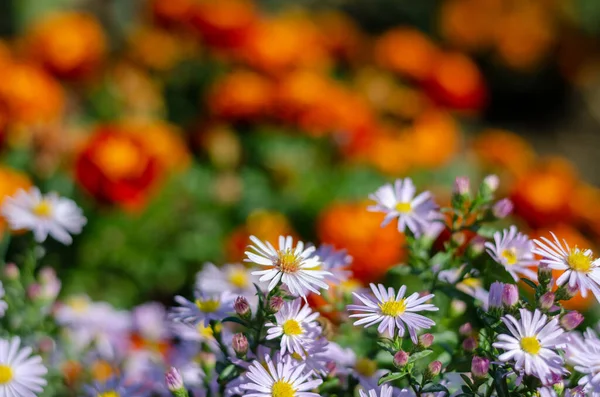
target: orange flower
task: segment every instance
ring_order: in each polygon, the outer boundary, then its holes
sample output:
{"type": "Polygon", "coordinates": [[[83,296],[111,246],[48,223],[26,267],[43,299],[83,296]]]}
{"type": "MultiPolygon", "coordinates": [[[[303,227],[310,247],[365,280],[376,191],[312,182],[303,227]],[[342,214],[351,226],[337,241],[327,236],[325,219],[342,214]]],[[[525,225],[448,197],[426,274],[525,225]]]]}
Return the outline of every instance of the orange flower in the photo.
{"type": "Polygon", "coordinates": [[[374,166],[382,172],[394,176],[398,176],[406,173],[412,165],[412,154],[411,139],[408,132],[405,130],[396,131],[389,127],[385,127],[373,134],[371,142],[364,147],[365,155],[365,161],[374,166]]]}
{"type": "Polygon", "coordinates": [[[191,16],[194,3],[197,0],[151,0],[150,5],[150,9],[155,21],[162,25],[177,26],[181,24],[189,22],[191,16]]]}
{"type": "Polygon", "coordinates": [[[126,208],[134,209],[142,206],[151,190],[159,179],[161,174],[160,160],[147,150],[147,146],[138,135],[129,133],[121,127],[116,125],[107,125],[98,127],[81,151],[76,160],[75,167],[75,174],[77,182],[89,193],[102,202],[122,204],[126,208]]]}
{"type": "Polygon", "coordinates": [[[476,64],[469,58],[462,54],[454,52],[440,54],[436,59],[430,75],[426,83],[427,91],[434,101],[442,105],[456,109],[473,110],[480,109],[485,103],[487,93],[483,77],[480,72],[476,64]]]}
{"type": "Polygon", "coordinates": [[[424,34],[412,28],[405,27],[401,27],[389,31],[377,39],[374,50],[377,64],[384,68],[417,80],[423,80],[428,77],[435,62],[438,52],[436,45],[424,34]]]}
{"type": "Polygon", "coordinates": [[[73,386],[80,378],[83,372],[83,366],[77,361],[72,360],[68,360],[63,363],[61,367],[63,378],[65,382],[69,387],[73,387],[73,386]]]}
{"type": "Polygon", "coordinates": [[[484,131],[475,138],[472,143],[472,149],[485,168],[489,171],[501,173],[506,172],[513,177],[523,174],[533,163],[535,156],[533,149],[529,143],[523,138],[515,134],[508,131],[493,129],[489,129],[484,131]]]}
{"type": "Polygon", "coordinates": [[[73,12],[64,12],[50,15],[36,23],[28,33],[26,40],[28,44],[28,51],[33,58],[41,63],[53,73],[59,76],[73,78],[85,76],[95,69],[105,56],[106,48],[106,39],[100,25],[94,17],[88,14],[73,12]]]}
{"type": "Polygon", "coordinates": [[[192,47],[191,43],[181,36],[177,36],[169,31],[151,27],[143,27],[135,32],[129,39],[131,57],[150,69],[161,71],[166,71],[171,69],[179,63],[185,56],[185,51],[192,47]]]}
{"type": "Polygon", "coordinates": [[[256,22],[257,16],[254,4],[248,0],[197,0],[191,8],[190,21],[193,26],[200,34],[204,42],[210,46],[230,48],[239,46],[244,42],[251,28],[256,22]]]}
{"type": "Polygon", "coordinates": [[[443,36],[449,43],[462,49],[469,50],[482,50],[492,46],[497,24],[499,20],[503,5],[502,0],[449,0],[442,3],[440,14],[440,29],[443,36]]]}
{"type": "Polygon", "coordinates": [[[202,129],[198,137],[198,142],[206,152],[212,164],[219,168],[235,168],[239,163],[241,158],[242,152],[241,144],[238,136],[228,125],[211,125],[202,129]]]}
{"type": "Polygon", "coordinates": [[[0,108],[4,109],[10,121],[17,124],[25,124],[29,125],[54,121],[62,116],[65,100],[62,88],[57,81],[37,66],[23,63],[13,63],[1,68],[3,82],[0,86],[0,108]]]}
{"type": "Polygon", "coordinates": [[[237,120],[241,119],[245,120],[264,117],[270,109],[272,103],[273,87],[272,83],[266,78],[256,73],[242,70],[238,70],[231,73],[221,80],[216,82],[209,96],[207,101],[213,114],[220,118],[237,120]]]}
{"type": "MultiPolygon", "coordinates": [[[[0,167],[0,206],[6,197],[14,195],[19,189],[28,190],[33,184],[27,175],[19,171],[6,167],[0,167]]],[[[3,234],[6,227],[6,223],[4,219],[0,217],[0,235],[3,234]]]]}
{"type": "Polygon", "coordinates": [[[384,217],[380,214],[368,212],[364,203],[337,203],[324,210],[318,222],[318,234],[321,242],[331,244],[338,248],[345,248],[354,259],[351,268],[355,277],[365,283],[380,280],[390,268],[402,261],[405,255],[404,243],[405,239],[404,235],[398,232],[394,225],[389,225],[384,228],[379,227],[384,217]]]}
{"type": "Polygon", "coordinates": [[[573,166],[564,159],[558,158],[552,158],[538,164],[518,179],[512,189],[511,198],[515,206],[515,213],[527,221],[531,226],[538,227],[552,225],[561,222],[566,222],[572,219],[572,214],[570,210],[570,202],[572,198],[572,193],[577,185],[577,177],[573,166]]]}
{"type": "Polygon", "coordinates": [[[594,186],[589,185],[586,183],[580,182],[573,193],[571,199],[569,202],[570,210],[573,214],[577,224],[585,230],[594,233],[596,237],[600,237],[600,208],[597,204],[600,200],[600,189],[594,186]]]}
{"type": "Polygon", "coordinates": [[[97,382],[104,383],[119,373],[118,369],[108,362],[104,360],[98,359],[92,363],[90,369],[92,378],[97,382]]]}
{"type": "Polygon", "coordinates": [[[459,127],[453,118],[446,112],[435,110],[431,110],[425,112],[418,116],[410,130],[410,136],[409,149],[411,154],[410,157],[414,166],[426,168],[440,167],[446,164],[455,156],[459,149],[461,137],[459,127]]]}
{"type": "Polygon", "coordinates": [[[278,244],[278,240],[281,235],[285,236],[290,235],[297,241],[297,236],[285,216],[278,212],[261,209],[251,212],[246,220],[245,225],[238,227],[230,236],[227,242],[227,254],[230,261],[241,261],[245,256],[244,252],[250,242],[249,238],[252,234],[262,241],[268,241],[276,247],[278,244]]]}
{"type": "MultiPolygon", "coordinates": [[[[570,247],[578,246],[578,247],[583,249],[594,248],[589,240],[588,240],[579,232],[571,226],[564,224],[557,224],[547,229],[540,229],[535,231],[531,234],[531,238],[547,237],[552,241],[552,237],[548,234],[551,230],[560,240],[565,239],[570,247]]],[[[571,310],[577,310],[584,311],[592,306],[592,304],[596,301],[594,296],[590,291],[587,297],[583,298],[579,292],[574,298],[567,301],[561,301],[564,307],[571,310]]],[[[560,270],[553,270],[553,277],[555,281],[562,273],[560,270]]]]}
{"type": "Polygon", "coordinates": [[[243,46],[240,50],[239,56],[250,65],[266,72],[277,74],[297,68],[302,67],[322,68],[328,64],[327,54],[319,31],[314,23],[306,17],[298,16],[288,16],[283,17],[261,20],[249,34],[243,46]]]}
{"type": "Polygon", "coordinates": [[[158,115],[165,113],[165,106],[160,88],[155,80],[143,69],[126,62],[122,62],[115,65],[110,72],[110,89],[115,95],[122,114],[126,114],[131,118],[153,119],[158,115]]]}
{"type": "Polygon", "coordinates": [[[341,12],[329,11],[315,17],[317,25],[321,31],[321,40],[328,53],[337,59],[344,61],[352,62],[361,56],[365,46],[364,39],[361,32],[352,20],[341,12]]]}

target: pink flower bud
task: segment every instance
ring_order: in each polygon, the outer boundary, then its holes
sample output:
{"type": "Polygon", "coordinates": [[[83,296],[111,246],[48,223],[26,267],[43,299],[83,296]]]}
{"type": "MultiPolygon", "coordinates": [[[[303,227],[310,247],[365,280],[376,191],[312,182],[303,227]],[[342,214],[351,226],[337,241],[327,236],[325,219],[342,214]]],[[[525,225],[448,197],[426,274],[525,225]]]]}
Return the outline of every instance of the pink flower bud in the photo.
{"type": "Polygon", "coordinates": [[[401,350],[394,355],[393,359],[393,363],[396,367],[400,368],[405,366],[408,362],[409,358],[409,353],[401,350]]]}
{"type": "Polygon", "coordinates": [[[505,284],[503,287],[502,298],[502,302],[505,307],[512,307],[517,303],[519,299],[519,295],[517,286],[512,284],[505,284]]]}
{"type": "Polygon", "coordinates": [[[181,391],[184,387],[184,385],[182,377],[179,371],[175,367],[171,367],[165,374],[165,380],[169,391],[174,392],[181,391]]]}
{"type": "Polygon", "coordinates": [[[16,280],[20,277],[20,272],[16,264],[12,263],[7,263],[4,269],[4,274],[7,279],[12,280],[16,280]]]}
{"type": "Polygon", "coordinates": [[[36,300],[41,297],[42,288],[40,284],[34,283],[30,285],[29,285],[27,289],[27,293],[28,297],[32,300],[36,300]]]}
{"type": "Polygon", "coordinates": [[[493,174],[486,176],[483,181],[483,183],[491,193],[495,192],[498,189],[500,181],[498,176],[493,174]]]}
{"type": "Polygon", "coordinates": [[[490,364],[490,361],[486,358],[479,357],[474,355],[472,362],[471,368],[471,372],[474,378],[483,378],[487,376],[490,364]]]}
{"type": "Polygon", "coordinates": [[[552,292],[547,292],[539,298],[539,304],[540,308],[544,310],[548,310],[552,308],[554,304],[555,298],[555,294],[552,292]]]}
{"type": "Polygon", "coordinates": [[[493,205],[492,210],[492,214],[497,218],[502,219],[506,217],[512,213],[514,206],[511,200],[507,198],[500,200],[493,205]]]}
{"type": "Polygon", "coordinates": [[[460,176],[455,179],[454,188],[454,189],[453,193],[462,196],[466,196],[470,194],[470,181],[468,177],[464,176],[460,176]]]}
{"type": "Polygon", "coordinates": [[[434,336],[433,335],[429,333],[425,333],[418,338],[419,344],[422,348],[428,348],[432,345],[434,340],[434,336]]]}
{"type": "Polygon", "coordinates": [[[465,323],[459,327],[459,334],[463,336],[470,336],[473,331],[472,325],[469,323],[465,323]]]}
{"type": "Polygon", "coordinates": [[[248,340],[244,334],[242,333],[238,333],[233,336],[232,342],[232,346],[236,354],[239,358],[243,357],[247,354],[248,350],[248,340]]]}
{"type": "Polygon", "coordinates": [[[250,306],[248,301],[245,297],[241,296],[240,296],[235,299],[234,304],[234,309],[237,315],[238,314],[240,317],[245,318],[249,318],[251,315],[251,311],[250,306]]]}
{"type": "Polygon", "coordinates": [[[570,331],[574,329],[582,323],[584,319],[583,315],[576,311],[571,311],[563,316],[560,320],[560,324],[565,330],[570,331]]]}
{"type": "Polygon", "coordinates": [[[268,309],[271,314],[273,314],[279,312],[284,304],[285,303],[284,299],[278,296],[274,296],[269,300],[268,309]]]}
{"type": "Polygon", "coordinates": [[[472,352],[478,347],[478,343],[477,339],[471,336],[469,336],[463,341],[462,345],[463,349],[467,352],[472,352]]]}
{"type": "Polygon", "coordinates": [[[430,378],[434,377],[440,374],[440,373],[442,369],[442,364],[441,362],[436,360],[432,362],[428,365],[427,372],[430,378]]]}

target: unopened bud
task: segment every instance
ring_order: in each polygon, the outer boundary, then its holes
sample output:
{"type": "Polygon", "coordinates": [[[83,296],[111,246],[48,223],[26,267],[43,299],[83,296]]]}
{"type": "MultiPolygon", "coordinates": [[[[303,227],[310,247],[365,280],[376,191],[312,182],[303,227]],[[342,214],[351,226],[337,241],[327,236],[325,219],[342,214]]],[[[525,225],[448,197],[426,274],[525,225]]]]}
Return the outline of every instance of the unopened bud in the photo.
{"type": "Polygon", "coordinates": [[[516,285],[510,284],[505,284],[503,287],[502,298],[502,302],[504,306],[509,308],[517,304],[519,297],[518,289],[516,285]]]}
{"type": "Polygon", "coordinates": [[[485,246],[486,240],[480,236],[475,236],[470,242],[470,244],[469,248],[471,253],[475,256],[477,256],[481,254],[485,251],[485,246]]]}
{"type": "Polygon", "coordinates": [[[430,379],[440,374],[440,373],[442,369],[442,364],[441,362],[436,360],[436,361],[431,362],[428,366],[425,374],[428,379],[430,379]]]}
{"type": "Polygon", "coordinates": [[[235,351],[237,358],[241,358],[245,357],[248,351],[248,340],[246,337],[243,333],[238,333],[233,336],[232,343],[233,350],[235,351]]]}
{"type": "Polygon", "coordinates": [[[420,346],[423,348],[428,348],[432,345],[434,340],[434,336],[430,333],[426,333],[422,335],[418,338],[419,347],[420,346]]]}
{"type": "Polygon", "coordinates": [[[493,174],[486,176],[483,181],[483,185],[487,188],[490,193],[493,193],[498,189],[500,181],[498,176],[493,174]]]}
{"type": "Polygon", "coordinates": [[[488,309],[493,309],[502,307],[502,299],[504,284],[500,282],[495,282],[491,284],[488,297],[488,309]]]}
{"type": "Polygon", "coordinates": [[[27,287],[27,294],[30,299],[35,301],[36,300],[41,297],[42,289],[41,285],[36,283],[33,283],[27,287]]]}
{"type": "Polygon", "coordinates": [[[241,317],[241,318],[248,319],[251,317],[251,311],[250,306],[248,301],[245,297],[241,296],[240,296],[235,299],[234,304],[234,309],[237,315],[241,317]]]}
{"type": "Polygon", "coordinates": [[[451,301],[450,310],[451,316],[456,317],[458,317],[465,313],[467,308],[467,304],[463,301],[458,299],[454,299],[451,301]]]}
{"type": "Polygon", "coordinates": [[[472,325],[469,323],[465,323],[459,327],[459,334],[463,336],[470,336],[473,331],[472,325]]]}
{"type": "Polygon", "coordinates": [[[471,368],[471,372],[474,378],[483,378],[487,376],[489,369],[490,363],[489,359],[481,357],[475,356],[472,361],[471,368]]]}
{"type": "Polygon", "coordinates": [[[571,311],[563,316],[560,320],[560,324],[565,330],[570,331],[574,329],[582,323],[584,319],[583,315],[576,311],[571,311]]]}
{"type": "Polygon", "coordinates": [[[462,177],[458,177],[455,179],[454,188],[454,194],[462,196],[468,196],[470,193],[470,182],[469,178],[465,176],[460,176],[462,177]]]}
{"type": "Polygon", "coordinates": [[[20,275],[20,272],[16,264],[12,263],[7,263],[4,269],[4,274],[6,278],[13,281],[18,279],[20,275]]]}
{"type": "Polygon", "coordinates": [[[554,304],[555,298],[555,294],[552,292],[548,292],[544,294],[539,298],[539,307],[543,310],[548,310],[552,308],[554,304]]]}
{"type": "Polygon", "coordinates": [[[540,264],[538,268],[538,280],[540,284],[540,285],[545,286],[552,284],[552,269],[550,268],[545,264],[540,264]]]}
{"type": "Polygon", "coordinates": [[[478,343],[477,339],[471,336],[469,336],[463,341],[462,345],[463,349],[467,352],[472,352],[478,347],[478,343]]]}
{"type": "Polygon", "coordinates": [[[283,306],[285,302],[284,299],[278,296],[274,296],[269,300],[268,307],[269,313],[273,314],[279,312],[283,306]]]}
{"type": "Polygon", "coordinates": [[[400,350],[394,355],[393,359],[393,363],[397,368],[401,368],[405,366],[408,362],[410,354],[402,350],[400,350]]]}
{"type": "Polygon", "coordinates": [[[497,218],[502,219],[506,217],[512,213],[514,206],[511,200],[507,198],[500,200],[493,205],[492,210],[492,214],[497,218]]]}
{"type": "MultiPolygon", "coordinates": [[[[175,367],[171,367],[165,374],[165,381],[169,390],[176,396],[179,395],[175,393],[181,393],[182,389],[185,393],[183,379],[179,371],[175,367]]],[[[185,394],[178,394],[181,395],[187,395],[187,391],[185,394]]]]}

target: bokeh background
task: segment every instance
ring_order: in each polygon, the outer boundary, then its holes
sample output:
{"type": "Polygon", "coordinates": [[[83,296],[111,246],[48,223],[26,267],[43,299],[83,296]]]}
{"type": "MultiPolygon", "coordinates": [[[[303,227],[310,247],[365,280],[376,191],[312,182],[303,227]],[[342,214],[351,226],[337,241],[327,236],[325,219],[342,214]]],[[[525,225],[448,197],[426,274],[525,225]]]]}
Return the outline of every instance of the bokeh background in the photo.
{"type": "MultiPolygon", "coordinates": [[[[404,259],[403,238],[392,226],[380,230],[381,215],[366,212],[366,196],[382,184],[397,177],[412,176],[420,187],[434,190],[441,204],[448,200],[454,177],[465,174],[476,180],[490,172],[501,176],[500,194],[515,201],[514,221],[533,236],[552,230],[579,246],[597,247],[600,234],[600,175],[597,171],[600,142],[600,3],[595,0],[376,0],[262,1],[242,0],[4,0],[0,2],[0,118],[1,151],[0,198],[33,184],[72,197],[84,208],[89,224],[70,248],[53,247],[45,261],[57,269],[66,295],[79,292],[125,307],[152,299],[170,303],[172,294],[186,290],[204,262],[240,262],[250,234],[272,241],[282,233],[347,249],[354,259],[352,267],[358,282],[374,281],[404,259]]],[[[581,309],[588,304],[579,298],[571,304],[581,309]]]]}

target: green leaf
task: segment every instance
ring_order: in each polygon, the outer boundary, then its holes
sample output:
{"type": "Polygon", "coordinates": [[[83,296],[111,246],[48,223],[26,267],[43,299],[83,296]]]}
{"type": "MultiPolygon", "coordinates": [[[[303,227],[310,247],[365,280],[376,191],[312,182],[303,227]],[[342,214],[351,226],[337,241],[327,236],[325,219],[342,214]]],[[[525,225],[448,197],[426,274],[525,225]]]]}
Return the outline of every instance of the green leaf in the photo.
{"type": "Polygon", "coordinates": [[[414,362],[423,358],[433,353],[433,350],[431,350],[427,349],[413,354],[411,355],[410,356],[408,361],[409,363],[414,362]]]}
{"type": "Polygon", "coordinates": [[[218,379],[221,381],[227,380],[233,374],[236,369],[235,365],[231,364],[224,368],[224,369],[220,374],[218,379]]]}
{"type": "Polygon", "coordinates": [[[474,388],[474,385],[470,378],[463,374],[460,374],[460,375],[464,382],[468,385],[471,390],[474,388]]]}
{"type": "Polygon", "coordinates": [[[221,322],[225,323],[226,322],[230,322],[239,324],[245,326],[247,326],[247,323],[243,320],[237,317],[231,316],[224,318],[221,322]]]}
{"type": "Polygon", "coordinates": [[[421,390],[422,393],[439,392],[445,392],[449,395],[450,394],[447,388],[444,386],[440,384],[434,384],[427,386],[421,390]]]}
{"type": "Polygon", "coordinates": [[[537,287],[537,285],[533,282],[530,280],[525,278],[521,278],[521,282],[522,281],[529,286],[535,290],[537,287]]]}
{"type": "Polygon", "coordinates": [[[392,372],[387,375],[380,378],[378,382],[378,386],[386,382],[388,382],[399,379],[407,375],[407,373],[405,372],[392,372]]]}

